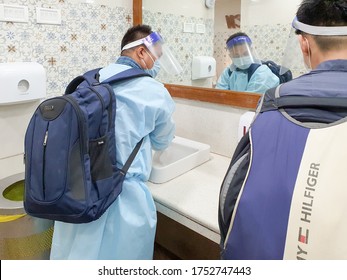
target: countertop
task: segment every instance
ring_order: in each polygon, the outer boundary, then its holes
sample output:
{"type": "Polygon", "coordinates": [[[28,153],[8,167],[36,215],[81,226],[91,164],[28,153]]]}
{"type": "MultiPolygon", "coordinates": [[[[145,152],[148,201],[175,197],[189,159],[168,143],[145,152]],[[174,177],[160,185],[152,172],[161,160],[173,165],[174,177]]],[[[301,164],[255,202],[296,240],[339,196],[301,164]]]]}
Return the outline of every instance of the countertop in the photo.
{"type": "Polygon", "coordinates": [[[219,244],[218,210],[219,194],[220,188],[230,162],[230,158],[216,154],[210,153],[210,160],[191,170],[167,182],[160,184],[156,184],[149,182],[147,184],[152,194],[157,207],[157,211],[193,230],[219,244]]]}

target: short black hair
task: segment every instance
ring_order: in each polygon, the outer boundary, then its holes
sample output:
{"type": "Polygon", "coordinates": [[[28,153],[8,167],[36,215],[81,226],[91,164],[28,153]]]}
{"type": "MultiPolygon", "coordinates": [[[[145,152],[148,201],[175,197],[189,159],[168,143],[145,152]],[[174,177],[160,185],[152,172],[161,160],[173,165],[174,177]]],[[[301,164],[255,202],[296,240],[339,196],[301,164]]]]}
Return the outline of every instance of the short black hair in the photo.
{"type": "Polygon", "coordinates": [[[121,49],[123,49],[123,47],[129,43],[133,42],[137,40],[145,37],[152,33],[152,30],[150,26],[148,25],[137,25],[128,29],[123,38],[121,42],[121,49]]]}
{"type": "MultiPolygon", "coordinates": [[[[347,0],[303,0],[298,9],[296,14],[298,21],[309,25],[318,26],[347,26],[347,0]]],[[[319,47],[322,51],[326,51],[336,49],[346,48],[347,36],[329,36],[311,35],[314,39],[319,47]]],[[[299,30],[296,30],[296,34],[304,34],[306,33],[299,30]]]]}
{"type": "Polygon", "coordinates": [[[226,44],[227,43],[231,40],[237,37],[244,36],[248,37],[249,39],[249,37],[246,33],[242,32],[238,32],[233,34],[226,40],[226,44]]]}
{"type": "Polygon", "coordinates": [[[298,20],[303,23],[310,25],[317,26],[347,26],[347,4],[346,0],[303,0],[298,9],[296,15],[298,20]]]}

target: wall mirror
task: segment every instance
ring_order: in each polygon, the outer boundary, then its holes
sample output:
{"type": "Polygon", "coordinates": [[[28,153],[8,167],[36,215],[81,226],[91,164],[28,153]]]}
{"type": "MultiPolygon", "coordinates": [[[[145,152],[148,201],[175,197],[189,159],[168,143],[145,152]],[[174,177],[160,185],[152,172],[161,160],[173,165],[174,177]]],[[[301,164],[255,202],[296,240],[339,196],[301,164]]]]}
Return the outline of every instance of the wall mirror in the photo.
{"type": "MultiPolygon", "coordinates": [[[[272,0],[240,0],[234,1],[226,0],[227,5],[231,5],[230,12],[225,12],[229,8],[223,8],[224,12],[220,12],[218,6],[223,4],[224,0],[216,1],[216,6],[211,9],[207,8],[204,0],[185,1],[169,8],[167,1],[151,0],[133,0],[134,18],[134,24],[145,23],[150,25],[161,32],[177,35],[168,39],[177,44],[182,43],[181,49],[183,53],[179,58],[183,63],[183,67],[190,63],[195,54],[200,55],[215,56],[217,63],[217,77],[220,72],[230,61],[224,49],[225,40],[229,35],[238,31],[240,27],[256,42],[257,50],[259,57],[280,62],[290,29],[290,23],[301,0],[295,0],[284,7],[282,1],[272,0]],[[213,34],[213,38],[209,38],[207,33],[213,34]],[[178,6],[184,10],[177,12],[178,6]],[[189,32],[189,28],[193,28],[195,32],[189,32]],[[201,27],[203,31],[196,29],[197,26],[201,27]],[[219,28],[222,24],[226,29],[219,28]],[[270,12],[276,10],[276,15],[270,12]],[[210,27],[215,24],[219,27],[210,27]],[[188,28],[186,33],[184,28],[188,28]]],[[[178,80],[170,80],[162,79],[173,96],[251,109],[255,108],[260,95],[256,93],[251,93],[219,90],[192,82],[188,82],[191,73],[189,68],[178,80]]]]}

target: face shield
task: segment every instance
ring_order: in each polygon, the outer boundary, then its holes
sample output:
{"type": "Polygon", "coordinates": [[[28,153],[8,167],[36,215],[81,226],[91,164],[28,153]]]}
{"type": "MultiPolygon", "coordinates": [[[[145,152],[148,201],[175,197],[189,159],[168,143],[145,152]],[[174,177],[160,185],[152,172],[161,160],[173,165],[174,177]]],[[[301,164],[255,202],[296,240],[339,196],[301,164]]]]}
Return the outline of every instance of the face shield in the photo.
{"type": "Polygon", "coordinates": [[[152,32],[151,34],[144,38],[137,40],[126,45],[122,49],[122,51],[128,49],[144,44],[148,49],[155,59],[160,64],[160,68],[165,70],[169,74],[177,75],[177,74],[181,73],[183,69],[168,46],[165,43],[163,39],[160,34],[156,32],[152,32]]]}
{"type": "Polygon", "coordinates": [[[304,65],[303,55],[301,51],[300,45],[297,34],[296,35],[296,30],[298,30],[311,35],[328,36],[347,36],[347,26],[315,26],[309,25],[302,23],[295,18],[293,19],[292,25],[292,29],[289,36],[282,61],[281,66],[280,74],[284,73],[289,69],[294,72],[300,69],[300,67],[304,65]]]}
{"type": "Polygon", "coordinates": [[[250,65],[254,63],[261,64],[261,62],[258,58],[256,54],[254,49],[252,47],[252,43],[249,37],[247,36],[239,36],[232,39],[227,42],[227,47],[226,47],[229,52],[229,55],[232,60],[233,65],[237,68],[241,69],[245,69],[249,68],[250,65]]]}

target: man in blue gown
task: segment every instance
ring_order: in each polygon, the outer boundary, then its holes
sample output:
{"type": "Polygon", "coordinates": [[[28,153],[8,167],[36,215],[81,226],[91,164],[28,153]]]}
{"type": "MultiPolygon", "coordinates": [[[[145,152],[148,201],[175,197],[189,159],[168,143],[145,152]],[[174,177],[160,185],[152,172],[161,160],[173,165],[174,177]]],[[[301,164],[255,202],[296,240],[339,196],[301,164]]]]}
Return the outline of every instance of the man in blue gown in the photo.
{"type": "MultiPolygon", "coordinates": [[[[60,222],[55,222],[55,226],[51,254],[51,259],[120,259],[124,260],[135,259],[152,259],[157,218],[155,204],[146,183],[150,176],[152,160],[152,150],[162,150],[168,147],[174,137],[175,127],[172,117],[175,106],[174,102],[163,84],[150,77],[141,77],[117,83],[113,86],[117,101],[115,128],[117,165],[122,167],[137,143],[144,137],[142,145],[127,174],[123,186],[123,190],[117,199],[98,220],[84,224],[72,224],[60,222]]],[[[181,69],[179,64],[165,46],[160,34],[152,31],[150,27],[145,25],[139,25],[129,29],[123,37],[121,45],[122,50],[121,55],[115,62],[100,70],[100,82],[120,72],[132,67],[142,69],[154,76],[157,68],[154,64],[159,61],[160,67],[165,70],[170,70],[177,74],[181,69]],[[170,59],[166,59],[169,55],[170,59]]]]}
{"type": "Polygon", "coordinates": [[[227,40],[226,47],[232,60],[232,64],[224,69],[217,82],[216,88],[219,89],[250,92],[263,93],[279,84],[279,78],[274,74],[272,72],[268,66],[262,64],[258,58],[252,45],[252,42],[248,35],[242,32],[238,32],[230,36],[227,40]],[[252,64],[259,64],[260,66],[249,77],[249,69],[252,64]]]}

